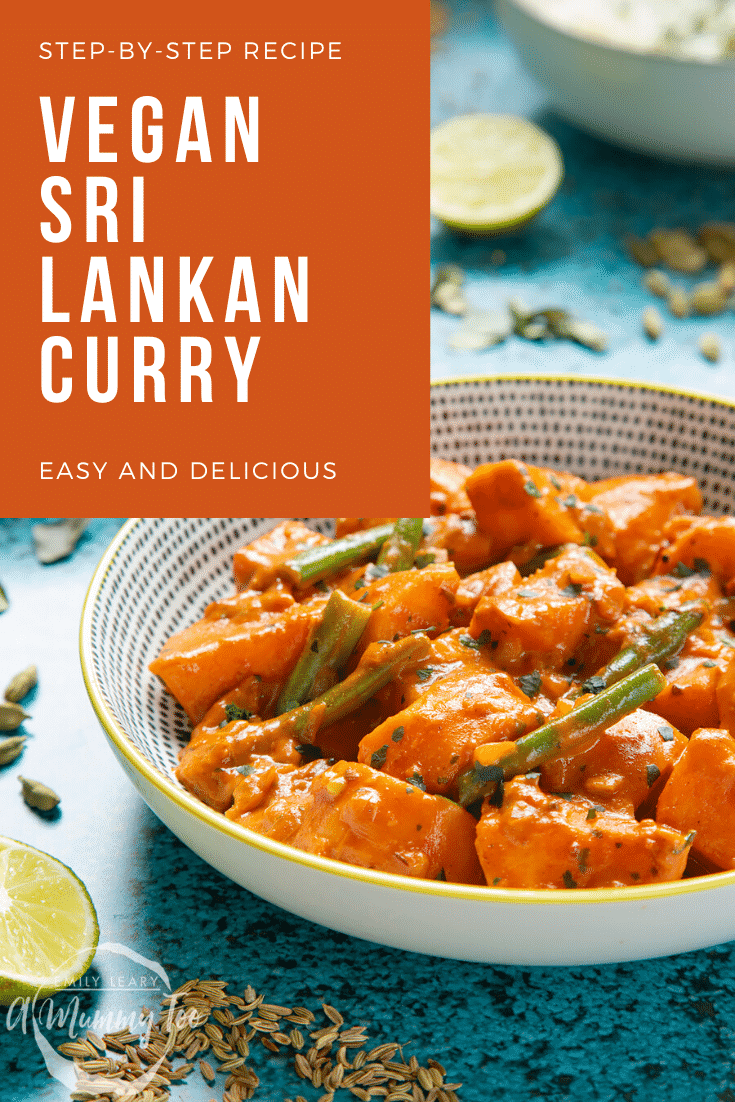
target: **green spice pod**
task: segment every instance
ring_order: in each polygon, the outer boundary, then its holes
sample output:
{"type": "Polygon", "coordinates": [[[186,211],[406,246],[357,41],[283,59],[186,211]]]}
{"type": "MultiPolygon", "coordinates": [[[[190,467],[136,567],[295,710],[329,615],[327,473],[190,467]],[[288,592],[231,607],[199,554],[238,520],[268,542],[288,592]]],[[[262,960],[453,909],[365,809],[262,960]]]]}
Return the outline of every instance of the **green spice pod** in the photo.
{"type": "Polygon", "coordinates": [[[22,751],[26,736],[11,736],[0,740],[0,766],[6,765],[18,758],[22,751]]]}
{"type": "Polygon", "coordinates": [[[0,703],[0,731],[8,731],[17,729],[22,723],[29,716],[20,705],[14,702],[4,701],[0,703]]]}
{"type": "Polygon", "coordinates": [[[31,665],[13,677],[4,692],[4,697],[6,701],[16,703],[20,702],[37,684],[37,669],[35,665],[31,665]]]}
{"type": "Polygon", "coordinates": [[[19,776],[18,778],[21,782],[23,799],[30,807],[44,811],[52,810],[60,803],[60,798],[52,789],[40,782],[19,776]]]}

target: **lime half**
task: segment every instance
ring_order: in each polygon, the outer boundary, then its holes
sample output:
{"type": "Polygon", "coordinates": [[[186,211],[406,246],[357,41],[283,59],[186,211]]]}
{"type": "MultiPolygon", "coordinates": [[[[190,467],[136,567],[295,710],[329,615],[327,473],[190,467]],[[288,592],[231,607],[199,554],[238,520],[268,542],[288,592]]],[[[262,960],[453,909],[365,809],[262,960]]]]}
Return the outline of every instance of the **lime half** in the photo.
{"type": "Polygon", "coordinates": [[[539,128],[526,120],[510,116],[476,114],[455,117],[436,127],[431,133],[431,213],[447,225],[470,233],[487,234],[498,233],[521,224],[537,214],[554,196],[563,178],[563,163],[561,153],[555,141],[539,128]]]}
{"type": "Polygon", "coordinates": [[[81,976],[88,968],[95,954],[99,933],[95,910],[85,886],[69,868],[41,851],[4,837],[0,837],[0,1005],[8,1005],[19,997],[44,996],[63,989],[81,976]]]}

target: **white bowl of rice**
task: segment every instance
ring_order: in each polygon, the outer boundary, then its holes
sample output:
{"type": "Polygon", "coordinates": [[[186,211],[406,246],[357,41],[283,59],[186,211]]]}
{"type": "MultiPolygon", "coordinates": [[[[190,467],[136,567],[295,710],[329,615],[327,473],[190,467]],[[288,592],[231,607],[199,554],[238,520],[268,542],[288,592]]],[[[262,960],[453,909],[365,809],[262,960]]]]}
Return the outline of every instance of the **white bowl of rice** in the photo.
{"type": "Polygon", "coordinates": [[[735,166],[735,4],[730,0],[497,0],[498,15],[528,68],[549,93],[558,112],[583,129],[625,147],[664,158],[726,166],[735,166]]]}

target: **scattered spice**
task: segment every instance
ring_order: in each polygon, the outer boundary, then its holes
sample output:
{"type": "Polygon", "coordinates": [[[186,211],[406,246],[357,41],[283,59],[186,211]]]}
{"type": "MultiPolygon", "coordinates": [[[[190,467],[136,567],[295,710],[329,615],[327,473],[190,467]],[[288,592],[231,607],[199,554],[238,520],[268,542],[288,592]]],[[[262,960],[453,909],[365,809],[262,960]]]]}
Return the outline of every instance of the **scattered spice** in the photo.
{"type": "Polygon", "coordinates": [[[719,337],[715,334],[711,333],[705,333],[700,338],[698,342],[698,348],[704,358],[711,363],[715,363],[719,361],[721,357],[721,345],[719,337]]]}
{"type": "Polygon", "coordinates": [[[466,314],[469,307],[462,289],[465,282],[465,277],[463,271],[455,265],[447,265],[438,269],[436,276],[431,288],[430,297],[431,305],[435,306],[447,313],[457,316],[462,316],[466,314]]]}
{"type": "Polygon", "coordinates": [[[43,564],[51,564],[67,557],[73,552],[87,525],[87,520],[82,518],[69,518],[47,523],[33,525],[32,532],[34,549],[39,562],[43,564]]]}
{"type": "Polygon", "coordinates": [[[691,309],[690,299],[686,291],[680,287],[672,287],[668,297],[668,305],[670,313],[674,316],[680,319],[686,318],[689,314],[691,309]]]}
{"type": "Polygon", "coordinates": [[[18,735],[0,739],[0,767],[9,764],[18,758],[22,752],[26,737],[18,735]]]}
{"type": "Polygon", "coordinates": [[[643,311],[642,318],[642,326],[645,334],[650,340],[655,341],[659,339],[663,333],[664,325],[663,319],[659,311],[654,307],[648,307],[643,311]]]}
{"type": "Polygon", "coordinates": [[[648,236],[648,240],[655,250],[659,259],[668,267],[680,273],[691,274],[699,272],[707,265],[709,258],[707,252],[688,231],[681,229],[653,229],[648,236]]]}
{"type": "Polygon", "coordinates": [[[21,782],[23,798],[28,806],[41,811],[52,811],[60,802],[60,798],[52,789],[41,782],[19,776],[18,778],[21,782]]]}
{"type": "Polygon", "coordinates": [[[653,269],[648,271],[644,277],[643,282],[644,286],[659,298],[666,299],[671,289],[671,283],[669,278],[664,272],[659,269],[653,269]]]}
{"type": "Polygon", "coordinates": [[[35,665],[30,665],[12,678],[5,690],[4,695],[5,700],[12,703],[18,703],[37,685],[37,669],[35,665]]]}
{"type": "Polygon", "coordinates": [[[691,303],[694,310],[697,314],[708,316],[723,313],[728,304],[728,296],[718,282],[710,281],[697,284],[692,290],[691,303]]]}
{"type": "Polygon", "coordinates": [[[7,731],[16,730],[29,716],[21,706],[17,702],[6,701],[0,702],[0,731],[7,731]]]}
{"type": "Polygon", "coordinates": [[[494,346],[505,341],[512,331],[512,326],[508,315],[499,311],[480,311],[470,308],[465,314],[463,325],[453,335],[449,343],[451,347],[458,351],[480,351],[494,346]]]}
{"type": "MultiPolygon", "coordinates": [[[[109,1102],[120,1097],[119,1086],[123,1083],[144,1102],[168,1102],[174,1081],[183,1080],[197,1067],[208,1086],[224,1075],[223,1102],[242,1102],[253,1097],[261,1081],[250,1063],[250,1045],[257,1036],[265,1050],[292,1057],[295,1074],[311,1086],[323,1089],[322,1099],[333,1100],[340,1089],[346,1098],[369,1099],[376,1094],[393,1102],[458,1102],[459,1082],[446,1082],[446,1070],[440,1062],[430,1059],[422,1066],[414,1055],[407,1060],[399,1043],[380,1044],[369,1050],[364,1047],[369,1039],[362,1026],[345,1027],[343,1015],[330,1004],[321,1004],[327,1026],[318,1028],[315,1015],[306,1008],[269,1004],[249,985],[241,996],[228,994],[226,982],[190,980],[163,1001],[160,1014],[145,1038],[123,1029],[98,1038],[94,1034],[60,1045],[58,1052],[75,1060],[77,1083],[70,1097],[79,1102],[90,1099],[109,1102]],[[309,1048],[304,1051],[307,1041],[302,1030],[308,1030],[309,1048]],[[186,1061],[174,1066],[176,1056],[186,1061]]],[[[306,1102],[302,1095],[296,1095],[293,1102],[306,1102]]]]}

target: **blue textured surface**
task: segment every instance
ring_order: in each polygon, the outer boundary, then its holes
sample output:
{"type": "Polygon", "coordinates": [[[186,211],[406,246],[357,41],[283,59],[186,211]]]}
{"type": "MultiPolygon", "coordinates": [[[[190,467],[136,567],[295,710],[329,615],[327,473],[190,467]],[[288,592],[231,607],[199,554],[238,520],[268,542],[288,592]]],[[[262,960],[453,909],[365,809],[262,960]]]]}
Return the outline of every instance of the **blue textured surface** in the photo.
{"type": "MultiPolygon", "coordinates": [[[[455,2],[449,31],[439,42],[432,65],[432,126],[456,114],[483,112],[524,116],[539,124],[557,140],[565,160],[566,178],[557,196],[530,226],[514,235],[482,240],[463,239],[432,222],[432,259],[434,266],[451,261],[467,271],[467,297],[481,309],[503,308],[508,299],[518,297],[533,307],[562,306],[598,325],[609,334],[609,350],[601,355],[567,342],[535,343],[516,337],[482,353],[457,353],[446,344],[460,322],[433,309],[431,345],[432,378],[481,374],[574,374],[649,381],[729,397],[735,397],[735,315],[676,320],[664,308],[665,335],[653,346],[641,332],[641,313],[645,306],[662,304],[641,286],[642,269],[628,257],[623,244],[629,234],[644,235],[654,228],[683,226],[696,230],[704,221],[735,221],[735,171],[667,164],[608,145],[570,126],[552,112],[546,95],[522,67],[514,49],[481,5],[455,2]],[[706,331],[720,334],[724,356],[716,366],[706,363],[697,350],[697,339],[706,331]],[[499,267],[491,261],[493,250],[502,250],[508,259],[499,267]]],[[[671,275],[675,281],[690,286],[695,280],[671,275]]]]}

